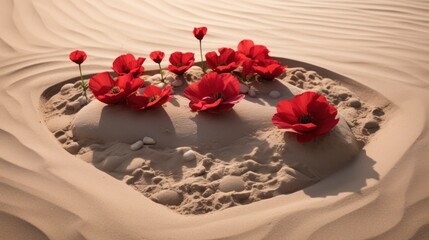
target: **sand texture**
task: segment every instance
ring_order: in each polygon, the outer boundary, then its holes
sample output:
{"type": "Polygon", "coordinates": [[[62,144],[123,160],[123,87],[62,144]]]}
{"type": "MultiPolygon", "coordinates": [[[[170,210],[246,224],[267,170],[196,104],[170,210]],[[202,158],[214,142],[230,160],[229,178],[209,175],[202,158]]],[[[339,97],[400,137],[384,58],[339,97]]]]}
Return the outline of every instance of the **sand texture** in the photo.
{"type": "MultiPolygon", "coordinates": [[[[429,53],[429,4],[424,1],[339,1],[319,2],[304,0],[278,2],[215,1],[211,2],[139,1],[11,1],[3,1],[0,13],[0,170],[0,239],[242,239],[429,239],[428,147],[429,103],[428,59],[429,53]],[[249,38],[270,48],[272,56],[278,56],[290,66],[282,84],[286,89],[323,91],[332,81],[337,84],[335,91],[328,91],[327,98],[342,110],[343,125],[356,136],[356,146],[364,148],[344,168],[323,172],[327,167],[322,164],[317,181],[294,188],[273,187],[284,191],[262,200],[250,191],[251,204],[241,203],[246,197],[250,173],[229,174],[213,181],[217,186],[214,199],[222,202],[221,210],[193,216],[179,214],[200,213],[182,204],[198,193],[159,188],[153,193],[145,194],[144,179],[135,177],[154,170],[170,186],[200,177],[200,171],[210,161],[216,171],[222,161],[230,171],[259,164],[261,183],[267,173],[277,178],[300,173],[307,177],[311,174],[293,164],[278,167],[275,160],[263,163],[251,148],[242,152],[214,151],[225,146],[216,144],[239,142],[240,136],[223,139],[221,134],[215,145],[205,144],[208,149],[197,149],[198,138],[187,137],[184,146],[160,137],[156,145],[133,152],[145,157],[127,156],[128,160],[120,164],[108,153],[129,152],[129,146],[144,134],[121,136],[121,132],[91,132],[92,140],[76,128],[76,121],[84,122],[89,129],[105,107],[94,101],[85,106],[78,105],[79,95],[73,92],[78,74],[77,66],[68,60],[68,54],[75,49],[85,50],[89,57],[83,65],[84,75],[109,70],[114,57],[129,52],[146,58],[152,50],[162,50],[168,54],[178,50],[198,53],[199,44],[192,34],[193,27],[204,25],[210,29],[203,41],[204,52],[223,47],[235,48],[240,39],[249,38]],[[194,163],[182,162],[183,178],[179,183],[171,182],[178,176],[167,172],[177,167],[168,155],[164,164],[155,164],[160,153],[158,148],[175,150],[172,155],[193,149],[198,153],[194,163]],[[56,96],[63,83],[71,83],[70,91],[56,96]],[[352,97],[361,102],[361,108],[349,107],[352,97]],[[373,119],[381,125],[373,128],[362,127],[373,119]],[[320,84],[313,84],[310,75],[321,76],[320,84]],[[298,70],[305,74],[305,81],[299,77],[298,70]],[[228,206],[229,195],[234,207],[228,206]],[[94,114],[84,114],[91,109],[94,114]],[[55,106],[50,111],[46,106],[55,106]]],[[[256,144],[260,138],[276,143],[276,131],[266,122],[253,137],[256,144]]],[[[199,127],[189,122],[185,125],[165,122],[174,126],[176,135],[181,137],[199,127]]],[[[158,114],[173,114],[175,108],[169,103],[158,114]]],[[[246,98],[241,109],[237,104],[237,115],[241,114],[246,104],[257,104],[246,98]]],[[[262,111],[272,115],[273,107],[260,105],[262,111]]],[[[148,69],[157,69],[148,57],[144,65],[148,69]]],[[[253,129],[256,124],[249,119],[247,127],[253,129]]],[[[179,115],[174,117],[188,119],[189,115],[179,115]]],[[[123,110],[110,108],[110,113],[123,110]]],[[[208,174],[199,179],[204,183],[208,174]]],[[[180,94],[176,102],[181,104],[180,94]]]]}
{"type": "MultiPolygon", "coordinates": [[[[191,112],[187,100],[183,95],[183,89],[194,80],[198,82],[203,74],[201,67],[195,66],[182,77],[167,72],[167,78],[176,81],[188,80],[182,86],[174,87],[173,100],[156,110],[132,111],[125,105],[107,105],[96,100],[89,94],[90,104],[81,94],[80,81],[73,83],[60,83],[46,90],[41,99],[45,122],[48,128],[66,150],[112,176],[125,182],[154,201],[167,206],[181,214],[202,214],[239,205],[248,204],[282,194],[292,193],[317,182],[351,163],[363,147],[380,128],[391,105],[382,96],[378,96],[380,106],[372,106],[356,96],[344,83],[320,76],[317,72],[299,68],[292,68],[274,81],[259,81],[252,84],[255,95],[246,94],[245,100],[236,105],[233,111],[217,115],[191,112]],[[327,135],[307,144],[297,143],[293,134],[288,134],[274,126],[271,121],[278,101],[291,98],[304,90],[320,92],[338,109],[341,122],[327,135]],[[153,140],[141,146],[145,138],[153,140]],[[272,91],[277,91],[279,96],[272,96],[272,91]]],[[[148,71],[144,77],[145,85],[159,84],[157,71],[148,71]]],[[[285,64],[293,61],[281,59],[285,64]]]]}

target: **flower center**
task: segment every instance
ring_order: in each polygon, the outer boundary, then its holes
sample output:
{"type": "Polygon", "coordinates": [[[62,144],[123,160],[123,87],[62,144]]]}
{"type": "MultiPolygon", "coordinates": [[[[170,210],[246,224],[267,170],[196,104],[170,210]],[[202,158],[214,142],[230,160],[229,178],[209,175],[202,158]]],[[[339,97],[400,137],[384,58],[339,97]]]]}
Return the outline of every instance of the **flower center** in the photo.
{"type": "Polygon", "coordinates": [[[177,66],[178,67],[182,67],[184,65],[182,63],[178,63],[177,66]]]}
{"type": "Polygon", "coordinates": [[[159,95],[155,95],[150,97],[149,98],[149,102],[153,102],[154,101],[160,97],[159,95]]]}
{"type": "Polygon", "coordinates": [[[221,66],[225,66],[228,65],[224,62],[222,62],[218,65],[221,66]]]}
{"type": "Polygon", "coordinates": [[[223,97],[222,93],[218,92],[219,93],[215,93],[213,96],[214,99],[217,100],[223,98],[223,97]]]}
{"type": "Polygon", "coordinates": [[[299,120],[300,123],[304,124],[311,123],[312,121],[311,117],[308,115],[303,115],[305,116],[301,116],[299,120]]]}
{"type": "Polygon", "coordinates": [[[112,88],[109,93],[114,94],[116,94],[120,92],[120,88],[117,86],[116,86],[112,88]]]}

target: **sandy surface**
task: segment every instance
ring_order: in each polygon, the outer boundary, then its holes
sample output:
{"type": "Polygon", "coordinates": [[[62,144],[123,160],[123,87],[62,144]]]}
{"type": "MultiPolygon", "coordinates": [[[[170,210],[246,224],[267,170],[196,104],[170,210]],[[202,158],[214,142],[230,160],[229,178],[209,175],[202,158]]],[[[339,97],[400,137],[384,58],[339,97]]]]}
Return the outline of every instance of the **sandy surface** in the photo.
{"type": "MultiPolygon", "coordinates": [[[[204,5],[198,1],[146,3],[139,2],[49,1],[29,1],[4,1],[1,11],[0,74],[0,180],[0,238],[9,239],[288,239],[423,239],[429,238],[428,163],[428,126],[429,90],[427,77],[429,66],[427,58],[429,30],[427,18],[429,4],[423,1],[371,1],[359,2],[349,1],[316,3],[311,1],[249,3],[218,1],[204,5]],[[203,43],[204,50],[214,50],[221,46],[234,47],[243,37],[268,46],[274,56],[280,56],[315,65],[346,76],[342,81],[354,80],[380,93],[396,106],[386,122],[352,164],[335,174],[301,191],[201,216],[182,216],[161,205],[154,203],[126,185],[67,153],[48,130],[39,111],[41,93],[50,86],[77,76],[77,67],[67,59],[69,52],[75,49],[83,49],[90,55],[82,70],[87,74],[106,70],[117,55],[126,52],[147,56],[151,50],[164,50],[167,54],[177,50],[198,52],[198,43],[191,33],[194,26],[205,25],[210,29],[203,43]]],[[[378,95],[357,84],[352,91],[375,101],[378,95]]],[[[156,67],[147,60],[146,67],[156,67]]]]}

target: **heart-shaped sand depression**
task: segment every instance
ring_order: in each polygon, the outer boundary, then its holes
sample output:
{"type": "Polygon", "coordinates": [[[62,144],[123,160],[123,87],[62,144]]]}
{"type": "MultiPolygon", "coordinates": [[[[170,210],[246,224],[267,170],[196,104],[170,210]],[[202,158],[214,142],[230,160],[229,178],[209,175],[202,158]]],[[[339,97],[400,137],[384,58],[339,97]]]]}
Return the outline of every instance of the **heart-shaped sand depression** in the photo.
{"type": "MultiPolygon", "coordinates": [[[[190,111],[187,99],[183,97],[184,86],[174,88],[174,98],[158,110],[133,111],[122,105],[108,106],[94,99],[87,105],[80,95],[79,81],[71,81],[51,87],[41,96],[46,125],[66,150],[98,168],[123,181],[153,200],[184,214],[201,214],[237,205],[247,204],[263,199],[300,190],[335,172],[352,161],[382,122],[387,102],[381,95],[368,90],[372,96],[378,94],[379,100],[364,99],[366,94],[359,95],[339,83],[352,88],[355,82],[321,68],[285,59],[278,59],[289,66],[300,65],[306,68],[289,68],[285,75],[272,82],[258,82],[253,84],[256,96],[247,96],[230,111],[221,114],[195,113],[190,111]],[[307,144],[297,143],[294,137],[275,127],[271,121],[278,101],[291,98],[304,90],[316,91],[326,96],[329,101],[337,107],[342,121],[327,135],[307,144]],[[156,144],[149,143],[141,148],[132,145],[146,137],[155,140],[156,144]],[[272,91],[279,91],[280,97],[273,97],[272,91]],[[319,73],[329,77],[324,79],[319,73]],[[306,71],[311,68],[318,71],[306,71]]],[[[198,80],[202,75],[201,67],[193,67],[186,76],[188,80],[198,80]]],[[[156,80],[155,70],[142,77],[149,81],[156,80]]]]}

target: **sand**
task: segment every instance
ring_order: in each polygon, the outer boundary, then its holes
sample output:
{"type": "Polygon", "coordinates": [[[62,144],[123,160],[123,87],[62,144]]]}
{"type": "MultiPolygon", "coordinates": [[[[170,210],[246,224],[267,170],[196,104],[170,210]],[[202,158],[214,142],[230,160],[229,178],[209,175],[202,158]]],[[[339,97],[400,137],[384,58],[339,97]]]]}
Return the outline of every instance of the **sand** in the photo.
{"type": "MultiPolygon", "coordinates": [[[[311,1],[248,3],[219,1],[203,4],[197,1],[148,3],[134,2],[116,2],[102,3],[90,1],[69,2],[28,1],[6,1],[1,9],[0,76],[0,147],[0,238],[9,239],[310,239],[424,239],[428,237],[429,213],[427,184],[428,128],[428,48],[427,3],[400,1],[354,2],[349,1],[316,3],[311,1]],[[40,97],[47,88],[77,76],[77,67],[67,59],[69,52],[75,49],[84,49],[90,55],[83,68],[86,74],[105,71],[117,55],[126,52],[147,56],[151,50],[162,50],[168,53],[178,50],[198,52],[198,43],[191,33],[192,28],[201,25],[209,26],[209,33],[203,43],[206,52],[222,46],[234,47],[242,38],[249,38],[270,48],[273,55],[299,61],[295,67],[309,68],[305,64],[321,67],[316,70],[320,75],[346,83],[351,92],[373,106],[380,105],[379,96],[383,96],[392,104],[382,125],[351,164],[311,186],[296,192],[197,216],[184,216],[150,200],[122,182],[102,172],[65,151],[44,122],[40,97]],[[340,74],[341,78],[331,77],[332,73],[340,74]]],[[[144,66],[156,68],[148,59],[144,66]]]]}
{"type": "MultiPolygon", "coordinates": [[[[95,167],[124,182],[154,201],[183,214],[203,214],[239,205],[247,204],[300,190],[317,182],[351,163],[363,147],[385,122],[386,115],[390,114],[391,104],[379,94],[378,107],[367,103],[346,87],[348,83],[321,77],[317,72],[299,68],[291,68],[274,81],[258,80],[250,85],[255,94],[245,93],[245,99],[235,106],[233,111],[215,115],[190,111],[189,102],[182,94],[187,85],[200,80],[203,72],[199,66],[193,66],[183,77],[166,72],[168,80],[185,83],[173,88],[173,99],[160,109],[143,111],[132,111],[125,105],[108,106],[94,99],[89,92],[90,103],[83,98],[79,80],[74,83],[62,82],[51,87],[42,94],[41,103],[45,124],[65,150],[95,167]],[[306,144],[297,143],[294,135],[277,128],[271,121],[278,101],[289,99],[305,91],[321,92],[338,110],[340,123],[325,136],[306,144]]],[[[147,71],[143,77],[146,85],[160,83],[158,71],[147,71]]],[[[291,60],[279,59],[286,64],[295,64],[291,60]]]]}

